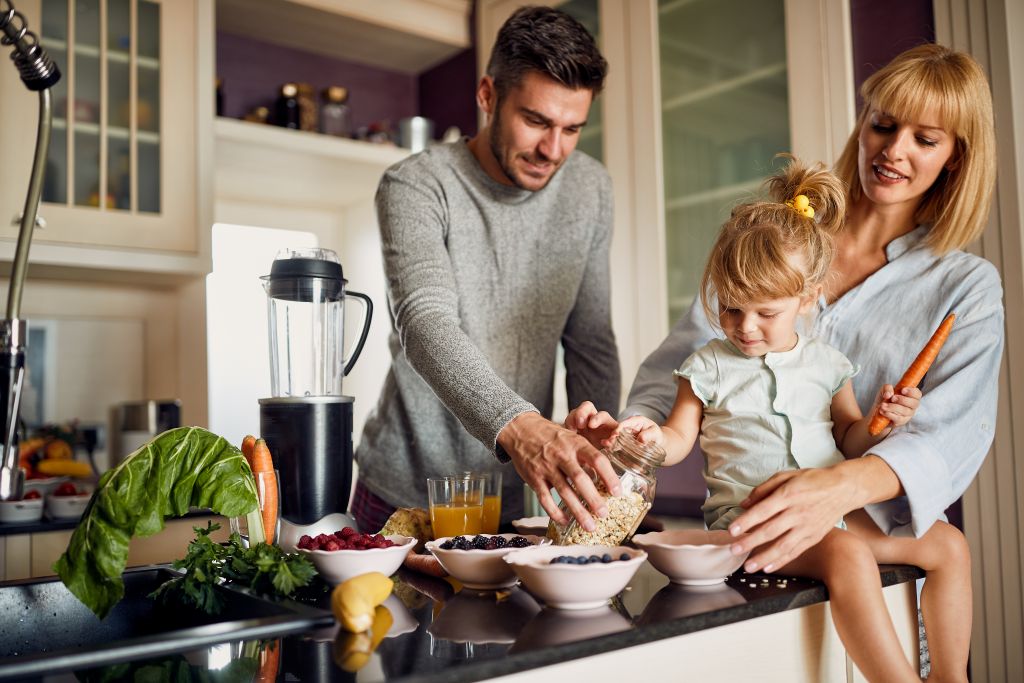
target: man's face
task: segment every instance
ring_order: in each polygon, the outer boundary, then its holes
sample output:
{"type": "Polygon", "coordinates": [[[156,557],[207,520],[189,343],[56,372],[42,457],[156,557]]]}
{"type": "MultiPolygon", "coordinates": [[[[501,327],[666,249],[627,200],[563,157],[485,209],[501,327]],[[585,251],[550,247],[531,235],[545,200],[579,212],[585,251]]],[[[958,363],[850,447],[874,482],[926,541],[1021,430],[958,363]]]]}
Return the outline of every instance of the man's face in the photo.
{"type": "Polygon", "coordinates": [[[479,98],[484,110],[492,116],[488,139],[490,150],[508,183],[533,192],[543,189],[575,148],[582,128],[586,123],[593,95],[591,90],[569,88],[537,72],[528,72],[518,86],[511,89],[499,103],[490,78],[482,82],[479,98]]]}

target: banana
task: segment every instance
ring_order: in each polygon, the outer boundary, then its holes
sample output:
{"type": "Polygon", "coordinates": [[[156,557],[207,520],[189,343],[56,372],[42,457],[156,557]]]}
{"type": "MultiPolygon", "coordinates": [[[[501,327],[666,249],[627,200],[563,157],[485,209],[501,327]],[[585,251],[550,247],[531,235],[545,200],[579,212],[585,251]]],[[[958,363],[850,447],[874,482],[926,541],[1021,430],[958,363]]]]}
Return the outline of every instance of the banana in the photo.
{"type": "Polygon", "coordinates": [[[348,672],[355,672],[362,668],[368,663],[370,656],[376,649],[393,624],[393,618],[389,610],[382,605],[378,605],[374,611],[372,626],[370,631],[358,633],[348,633],[340,630],[334,642],[333,657],[335,662],[339,667],[348,672]]]}
{"type": "Polygon", "coordinates": [[[93,472],[90,464],[85,462],[67,459],[51,459],[47,458],[42,460],[37,463],[36,468],[39,473],[51,476],[69,476],[83,478],[92,476],[93,472]]]}
{"type": "Polygon", "coordinates": [[[334,588],[331,599],[332,609],[342,628],[352,633],[361,633],[370,629],[373,624],[375,607],[379,605],[390,595],[394,584],[388,577],[379,572],[369,572],[346,580],[334,588]]]}

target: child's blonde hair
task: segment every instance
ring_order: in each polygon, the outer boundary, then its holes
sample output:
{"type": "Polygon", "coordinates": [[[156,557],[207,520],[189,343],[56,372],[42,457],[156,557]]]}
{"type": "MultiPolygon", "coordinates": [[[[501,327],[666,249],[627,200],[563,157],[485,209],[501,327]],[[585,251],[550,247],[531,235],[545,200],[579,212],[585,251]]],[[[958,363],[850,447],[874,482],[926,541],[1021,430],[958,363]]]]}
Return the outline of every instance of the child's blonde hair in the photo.
{"type": "Polygon", "coordinates": [[[845,188],[840,180],[819,163],[809,167],[790,155],[782,154],[791,161],[786,168],[764,181],[770,200],[741,204],[734,208],[730,218],[722,227],[710,254],[701,282],[701,300],[709,320],[714,323],[719,317],[719,311],[713,308],[713,303],[729,308],[760,300],[812,295],[827,277],[834,252],[834,234],[841,228],[845,215],[845,188]],[[805,195],[815,215],[810,219],[790,205],[798,195],[805,195]]]}

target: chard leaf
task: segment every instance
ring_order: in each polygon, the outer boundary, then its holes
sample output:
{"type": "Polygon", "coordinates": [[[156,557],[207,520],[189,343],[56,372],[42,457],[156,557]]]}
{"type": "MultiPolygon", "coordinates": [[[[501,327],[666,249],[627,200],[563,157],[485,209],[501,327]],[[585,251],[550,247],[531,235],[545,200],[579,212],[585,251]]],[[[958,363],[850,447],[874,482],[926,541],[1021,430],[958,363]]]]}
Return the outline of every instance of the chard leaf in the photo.
{"type": "Polygon", "coordinates": [[[257,494],[251,471],[240,451],[220,436],[198,427],[181,427],[160,434],[103,475],[65,551],[54,565],[54,569],[71,592],[100,618],[104,618],[124,594],[123,575],[131,537],[152,535],[163,529],[165,518],[182,516],[193,506],[207,508],[226,517],[242,516],[257,508],[257,494]]]}

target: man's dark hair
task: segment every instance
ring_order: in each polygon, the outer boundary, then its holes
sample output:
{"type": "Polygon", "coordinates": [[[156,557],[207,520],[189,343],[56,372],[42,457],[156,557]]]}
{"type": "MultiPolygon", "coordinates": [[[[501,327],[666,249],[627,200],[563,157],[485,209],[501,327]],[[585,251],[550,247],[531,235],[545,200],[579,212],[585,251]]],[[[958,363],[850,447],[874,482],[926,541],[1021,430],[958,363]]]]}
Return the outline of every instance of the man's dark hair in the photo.
{"type": "Polygon", "coordinates": [[[513,88],[519,85],[528,71],[536,71],[570,88],[588,88],[595,96],[601,91],[607,71],[607,63],[600,53],[593,38],[583,25],[565,12],[548,7],[528,6],[516,11],[499,30],[486,72],[493,78],[499,102],[513,88]]]}

